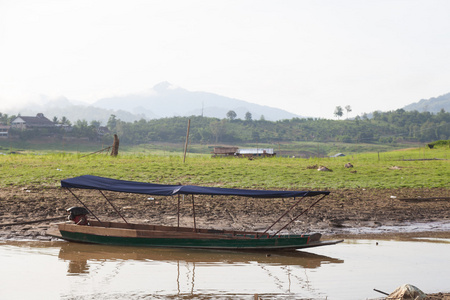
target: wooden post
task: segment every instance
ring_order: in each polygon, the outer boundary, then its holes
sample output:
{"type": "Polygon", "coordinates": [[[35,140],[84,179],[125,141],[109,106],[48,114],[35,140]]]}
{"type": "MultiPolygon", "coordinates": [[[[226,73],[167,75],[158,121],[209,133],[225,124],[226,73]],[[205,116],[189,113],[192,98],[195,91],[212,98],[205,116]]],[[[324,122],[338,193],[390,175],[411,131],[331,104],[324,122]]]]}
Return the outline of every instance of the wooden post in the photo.
{"type": "Polygon", "coordinates": [[[119,139],[117,135],[118,134],[114,134],[114,141],[112,146],[111,155],[112,156],[116,156],[118,155],[119,143],[119,139]]]}
{"type": "Polygon", "coordinates": [[[183,163],[185,163],[186,154],[187,150],[189,136],[190,126],[190,120],[189,118],[188,123],[186,138],[184,150],[184,154],[183,163]]]}

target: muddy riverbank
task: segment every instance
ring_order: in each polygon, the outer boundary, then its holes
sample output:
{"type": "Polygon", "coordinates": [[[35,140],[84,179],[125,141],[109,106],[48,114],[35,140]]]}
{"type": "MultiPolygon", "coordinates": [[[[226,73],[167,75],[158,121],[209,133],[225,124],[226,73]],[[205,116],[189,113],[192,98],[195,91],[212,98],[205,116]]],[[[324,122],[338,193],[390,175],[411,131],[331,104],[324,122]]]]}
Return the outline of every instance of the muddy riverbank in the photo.
{"type": "MultiPolygon", "coordinates": [[[[327,236],[389,233],[419,231],[450,231],[450,189],[441,188],[427,189],[406,189],[354,189],[332,190],[330,195],[309,210],[307,214],[303,215],[287,229],[293,233],[308,232],[320,232],[327,236]]],[[[63,219],[66,215],[66,208],[81,205],[72,194],[62,188],[45,188],[30,186],[21,188],[13,187],[2,188],[0,192],[0,239],[47,239],[45,232],[49,225],[63,219]],[[29,223],[41,220],[43,222],[29,223]]],[[[237,197],[198,196],[194,197],[197,227],[209,228],[263,230],[294,204],[294,199],[254,199],[237,197]]],[[[106,196],[128,220],[146,223],[177,225],[177,197],[150,197],[145,195],[105,192],[106,196]]],[[[120,218],[98,191],[82,190],[73,191],[100,219],[119,220],[120,218]]],[[[181,198],[180,217],[182,226],[189,226],[193,225],[192,214],[192,197],[181,198]]],[[[281,221],[287,222],[312,204],[314,200],[306,198],[281,221]]]]}

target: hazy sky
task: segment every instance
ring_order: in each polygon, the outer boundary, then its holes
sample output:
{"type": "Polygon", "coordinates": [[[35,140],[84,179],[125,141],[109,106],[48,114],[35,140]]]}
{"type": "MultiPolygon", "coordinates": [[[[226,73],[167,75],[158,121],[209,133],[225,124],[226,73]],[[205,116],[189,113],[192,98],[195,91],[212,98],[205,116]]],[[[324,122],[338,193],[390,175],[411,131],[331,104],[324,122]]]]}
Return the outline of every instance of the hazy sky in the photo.
{"type": "Polygon", "coordinates": [[[434,97],[450,92],[450,0],[388,0],[246,1],[214,1],[164,0],[160,1],[110,0],[0,0],[0,110],[25,101],[48,97],[64,96],[71,100],[91,102],[103,97],[146,91],[163,80],[191,91],[206,91],[251,102],[280,108],[302,115],[333,118],[334,107],[350,105],[354,115],[377,110],[393,110],[424,98],[434,97]]]}

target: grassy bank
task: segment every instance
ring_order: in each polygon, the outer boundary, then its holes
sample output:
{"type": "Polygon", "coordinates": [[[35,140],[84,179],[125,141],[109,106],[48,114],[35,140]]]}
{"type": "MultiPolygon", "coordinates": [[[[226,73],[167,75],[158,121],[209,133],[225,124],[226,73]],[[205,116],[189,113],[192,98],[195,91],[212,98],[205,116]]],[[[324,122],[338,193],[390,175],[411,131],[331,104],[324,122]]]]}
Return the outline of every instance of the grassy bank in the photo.
{"type": "Polygon", "coordinates": [[[59,186],[60,179],[88,174],[127,180],[133,180],[169,184],[186,184],[249,188],[282,189],[374,188],[429,187],[449,187],[450,175],[450,152],[449,148],[429,149],[425,147],[407,150],[358,154],[335,158],[312,158],[306,159],[279,157],[252,160],[233,158],[212,158],[208,155],[199,155],[189,154],[184,164],[181,154],[172,154],[167,152],[162,155],[149,154],[145,152],[123,153],[114,158],[104,154],[84,155],[88,153],[61,153],[0,155],[0,187],[13,186],[59,186]],[[320,172],[315,168],[307,168],[315,165],[328,167],[333,172],[320,172]],[[344,168],[346,162],[352,163],[354,168],[344,168]]]}
{"type": "MultiPolygon", "coordinates": [[[[424,145],[422,144],[393,143],[387,144],[374,144],[360,143],[356,144],[337,142],[312,142],[303,141],[299,142],[261,143],[248,143],[228,145],[226,146],[236,146],[240,148],[272,148],[276,152],[278,156],[289,157],[323,157],[333,155],[337,153],[354,154],[370,152],[384,152],[413,147],[419,147],[424,145]]],[[[20,152],[65,153],[79,153],[94,152],[107,147],[113,143],[92,142],[84,139],[72,140],[61,140],[57,141],[50,138],[42,139],[27,141],[22,141],[15,139],[0,139],[0,153],[20,152]]],[[[121,143],[120,148],[121,152],[131,154],[180,155],[184,150],[185,143],[165,143],[160,142],[138,145],[128,145],[121,143]]],[[[202,154],[209,155],[213,151],[215,146],[221,146],[214,144],[189,144],[188,149],[189,153],[194,154],[202,154]]]]}

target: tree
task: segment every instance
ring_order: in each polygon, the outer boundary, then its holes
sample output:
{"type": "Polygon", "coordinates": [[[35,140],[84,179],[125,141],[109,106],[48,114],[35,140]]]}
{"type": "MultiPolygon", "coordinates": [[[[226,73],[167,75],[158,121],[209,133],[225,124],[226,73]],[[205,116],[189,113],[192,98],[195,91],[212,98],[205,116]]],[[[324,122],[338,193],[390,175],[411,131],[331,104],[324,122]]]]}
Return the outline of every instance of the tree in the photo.
{"type": "Polygon", "coordinates": [[[378,111],[374,111],[372,114],[374,120],[379,121],[377,120],[381,120],[382,117],[380,112],[378,111]]]}
{"type": "Polygon", "coordinates": [[[117,122],[116,116],[113,114],[111,114],[109,118],[107,123],[107,127],[108,127],[110,131],[114,131],[116,130],[117,122]]]}
{"type": "Polygon", "coordinates": [[[225,130],[225,120],[221,120],[223,121],[213,121],[209,124],[211,133],[215,138],[215,142],[217,143],[220,139],[223,134],[224,134],[225,130]]]}
{"type": "Polygon", "coordinates": [[[260,138],[260,137],[259,133],[255,130],[253,132],[252,130],[251,138],[252,136],[252,140],[258,142],[260,138]]]}
{"type": "Polygon", "coordinates": [[[100,127],[101,123],[100,121],[93,120],[90,122],[90,126],[92,126],[96,128],[97,129],[100,127]]]}
{"type": "Polygon", "coordinates": [[[343,116],[343,108],[341,106],[337,106],[335,109],[334,114],[338,119],[343,116]]]}
{"type": "Polygon", "coordinates": [[[61,119],[60,123],[63,125],[67,125],[70,126],[71,124],[71,123],[64,115],[61,119]]]}
{"type": "Polygon", "coordinates": [[[6,125],[10,123],[9,121],[10,121],[8,114],[4,114],[0,113],[0,123],[4,123],[2,124],[6,125]]]}
{"type": "Polygon", "coordinates": [[[250,112],[246,112],[245,116],[245,120],[248,121],[252,121],[252,114],[250,112]]]}
{"type": "Polygon", "coordinates": [[[345,110],[347,111],[347,120],[348,118],[348,113],[352,111],[351,107],[352,106],[349,105],[345,106],[345,110]]]}
{"type": "Polygon", "coordinates": [[[229,111],[228,111],[226,115],[229,120],[232,121],[236,118],[237,115],[235,111],[231,110],[229,111]]]}
{"type": "Polygon", "coordinates": [[[363,113],[362,118],[363,120],[368,121],[369,119],[369,118],[367,114],[368,113],[363,113]]]}

